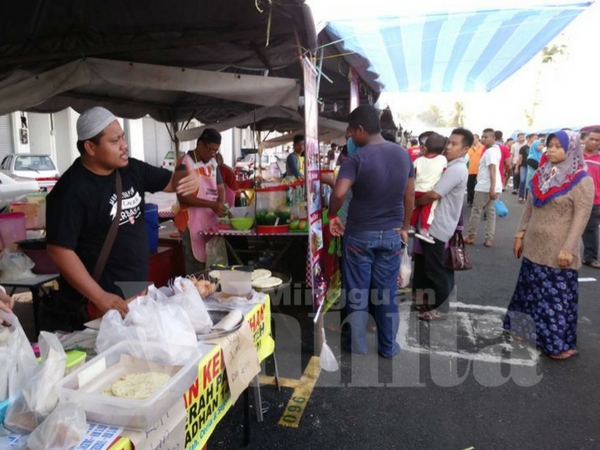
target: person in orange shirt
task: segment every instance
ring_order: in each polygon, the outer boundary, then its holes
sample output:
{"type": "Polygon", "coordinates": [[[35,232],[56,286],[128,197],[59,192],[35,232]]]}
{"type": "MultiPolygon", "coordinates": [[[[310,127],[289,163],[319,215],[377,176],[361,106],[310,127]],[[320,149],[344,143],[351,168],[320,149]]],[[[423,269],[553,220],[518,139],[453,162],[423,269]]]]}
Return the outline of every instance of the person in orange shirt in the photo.
{"type": "Polygon", "coordinates": [[[479,164],[480,160],[484,147],[480,142],[478,134],[474,134],[474,142],[472,147],[468,151],[469,160],[468,171],[467,194],[467,202],[469,207],[471,207],[473,203],[475,188],[477,181],[477,177],[479,164]]]}

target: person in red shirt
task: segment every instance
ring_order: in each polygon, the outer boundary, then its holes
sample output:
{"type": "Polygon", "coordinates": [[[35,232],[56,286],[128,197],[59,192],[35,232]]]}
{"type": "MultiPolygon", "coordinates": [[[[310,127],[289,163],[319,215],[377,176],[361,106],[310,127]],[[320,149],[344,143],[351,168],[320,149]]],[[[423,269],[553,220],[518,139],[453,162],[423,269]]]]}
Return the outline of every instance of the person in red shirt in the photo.
{"type": "Polygon", "coordinates": [[[422,149],[417,138],[412,138],[411,137],[410,142],[411,147],[407,149],[410,157],[413,162],[420,156],[422,149]]]}
{"type": "Polygon", "coordinates": [[[598,260],[599,245],[600,209],[600,129],[593,129],[585,138],[583,151],[585,160],[587,164],[587,171],[594,183],[595,189],[594,203],[589,220],[583,235],[584,251],[583,264],[596,269],[600,269],[600,263],[598,260]]]}
{"type": "Polygon", "coordinates": [[[512,157],[511,152],[509,147],[503,143],[503,135],[502,131],[496,130],[495,133],[496,144],[498,145],[501,151],[501,163],[499,168],[502,179],[503,185],[503,191],[505,191],[508,181],[510,174],[510,170],[512,163],[512,157]]]}

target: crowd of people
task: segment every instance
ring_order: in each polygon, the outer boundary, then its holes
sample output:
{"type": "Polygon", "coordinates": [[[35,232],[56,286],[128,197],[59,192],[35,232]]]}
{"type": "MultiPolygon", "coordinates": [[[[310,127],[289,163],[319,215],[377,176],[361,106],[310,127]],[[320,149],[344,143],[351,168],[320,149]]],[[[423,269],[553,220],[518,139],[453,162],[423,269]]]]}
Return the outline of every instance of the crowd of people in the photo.
{"type": "MultiPolygon", "coordinates": [[[[569,131],[558,131],[545,136],[519,134],[515,143],[502,142],[502,133],[487,127],[480,137],[465,128],[455,128],[447,138],[431,131],[421,134],[407,151],[382,133],[378,109],[364,104],[353,111],[348,118],[347,144],[340,150],[332,147],[331,156],[340,167],[330,199],[328,216],[331,233],[343,239],[342,273],[348,328],[344,348],[354,354],[368,353],[366,334],[369,314],[373,314],[376,323],[379,354],[390,359],[400,351],[396,338],[400,322],[396,294],[401,251],[414,235],[412,289],[419,320],[429,321],[445,320],[455,287],[454,272],[443,259],[451,237],[461,228],[464,198],[471,210],[464,243],[475,244],[481,218],[485,219],[484,247],[493,247],[496,213],[495,202],[507,189],[512,174],[512,192],[525,205],[514,239],[514,256],[523,260],[504,322],[504,329],[516,338],[531,341],[552,358],[565,359],[577,355],[578,270],[583,263],[599,270],[600,182],[600,130],[593,130],[583,136],[569,131]],[[418,298],[424,291],[431,292],[431,298],[418,298]]],[[[143,192],[176,192],[181,206],[176,222],[182,234],[189,273],[204,269],[205,256],[202,235],[197,232],[207,226],[206,211],[211,212],[210,221],[225,213],[226,189],[232,182],[232,170],[215,159],[222,139],[218,131],[207,128],[197,141],[197,147],[182,158],[180,169],[172,173],[129,157],[121,126],[115,116],[105,108],[93,108],[83,113],[77,122],[78,148],[81,154],[48,195],[47,242],[49,255],[60,271],[61,307],[61,312],[73,329],[111,309],[127,313],[127,299],[140,293],[140,284],[130,288],[116,283],[122,279],[144,284],[148,273],[147,241],[143,215],[143,192]],[[118,224],[113,250],[109,254],[104,271],[96,275],[97,262],[114,223],[118,224]]],[[[303,137],[297,138],[287,169],[298,177],[303,147],[303,137]]],[[[0,291],[0,311],[11,312],[12,299],[0,291]]]]}
{"type": "Polygon", "coordinates": [[[343,348],[355,355],[368,352],[366,336],[368,315],[372,314],[376,324],[379,354],[390,359],[400,351],[396,338],[399,323],[395,281],[400,265],[400,249],[408,243],[409,234],[414,236],[412,289],[419,320],[434,321],[446,319],[455,286],[454,271],[444,263],[445,251],[452,236],[461,229],[464,197],[471,211],[464,242],[474,246],[481,219],[485,220],[484,247],[493,247],[496,218],[496,202],[508,188],[512,176],[512,192],[524,206],[521,220],[515,235],[514,256],[523,259],[519,275],[504,321],[504,330],[517,340],[531,341],[552,359],[567,359],[577,354],[578,270],[582,263],[598,269],[598,239],[600,220],[600,130],[594,130],[582,137],[570,131],[558,131],[547,136],[520,133],[515,140],[503,141],[502,133],[491,128],[484,129],[481,138],[465,128],[455,128],[447,138],[433,132],[426,132],[410,142],[409,150],[382,138],[377,109],[361,105],[349,115],[349,139],[356,148],[341,164],[330,202],[329,223],[331,233],[343,239],[342,272],[348,330],[343,348]],[[418,298],[425,291],[432,292],[431,298],[418,298]]]}

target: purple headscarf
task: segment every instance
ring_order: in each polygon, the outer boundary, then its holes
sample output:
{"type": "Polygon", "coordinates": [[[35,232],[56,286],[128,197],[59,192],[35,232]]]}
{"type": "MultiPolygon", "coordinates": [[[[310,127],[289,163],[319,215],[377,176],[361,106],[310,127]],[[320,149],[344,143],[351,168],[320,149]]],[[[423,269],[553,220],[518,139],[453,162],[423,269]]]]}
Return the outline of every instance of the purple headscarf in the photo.
{"type": "Polygon", "coordinates": [[[578,134],[568,131],[561,130],[549,135],[546,142],[549,143],[553,138],[557,138],[562,147],[566,153],[566,157],[564,161],[554,164],[546,160],[538,169],[532,178],[530,187],[533,195],[533,204],[539,207],[543,206],[555,198],[569,192],[581,179],[587,175],[585,162],[578,134]]]}

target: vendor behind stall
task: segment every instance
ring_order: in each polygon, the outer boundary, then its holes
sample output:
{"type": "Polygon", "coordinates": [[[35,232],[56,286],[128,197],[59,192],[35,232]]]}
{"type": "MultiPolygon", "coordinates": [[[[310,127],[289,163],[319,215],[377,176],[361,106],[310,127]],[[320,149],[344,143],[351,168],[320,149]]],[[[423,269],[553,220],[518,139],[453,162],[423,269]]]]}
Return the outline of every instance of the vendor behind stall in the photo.
{"type": "Polygon", "coordinates": [[[296,135],[293,139],[293,153],[289,154],[286,160],[286,177],[294,177],[298,179],[304,179],[304,158],[302,155],[304,151],[304,135],[296,135]]]}
{"type": "Polygon", "coordinates": [[[186,274],[194,274],[204,270],[206,261],[206,243],[209,238],[199,233],[216,228],[218,217],[225,216],[226,210],[224,203],[225,197],[225,190],[215,157],[221,143],[221,135],[216,129],[206,128],[198,139],[196,149],[187,153],[178,164],[182,163],[195,172],[198,180],[199,189],[195,193],[177,196],[181,207],[175,217],[174,222],[181,234],[184,251],[186,274]]]}
{"type": "Polygon", "coordinates": [[[184,195],[197,190],[198,184],[195,175],[190,172],[177,183],[173,181],[171,172],[129,157],[123,130],[116,117],[109,111],[101,107],[94,107],[84,112],[77,121],[77,147],[81,155],[62,176],[47,198],[47,251],[62,276],[59,281],[61,298],[70,299],[70,307],[80,309],[86,298],[90,318],[94,318],[113,308],[125,315],[128,309],[125,299],[133,296],[144,290],[148,277],[148,240],[144,217],[144,192],[175,191],[184,195]],[[122,181],[122,205],[117,234],[106,264],[98,282],[91,276],[117,211],[116,176],[117,170],[122,181]],[[118,287],[118,282],[126,282],[118,287]]]}

